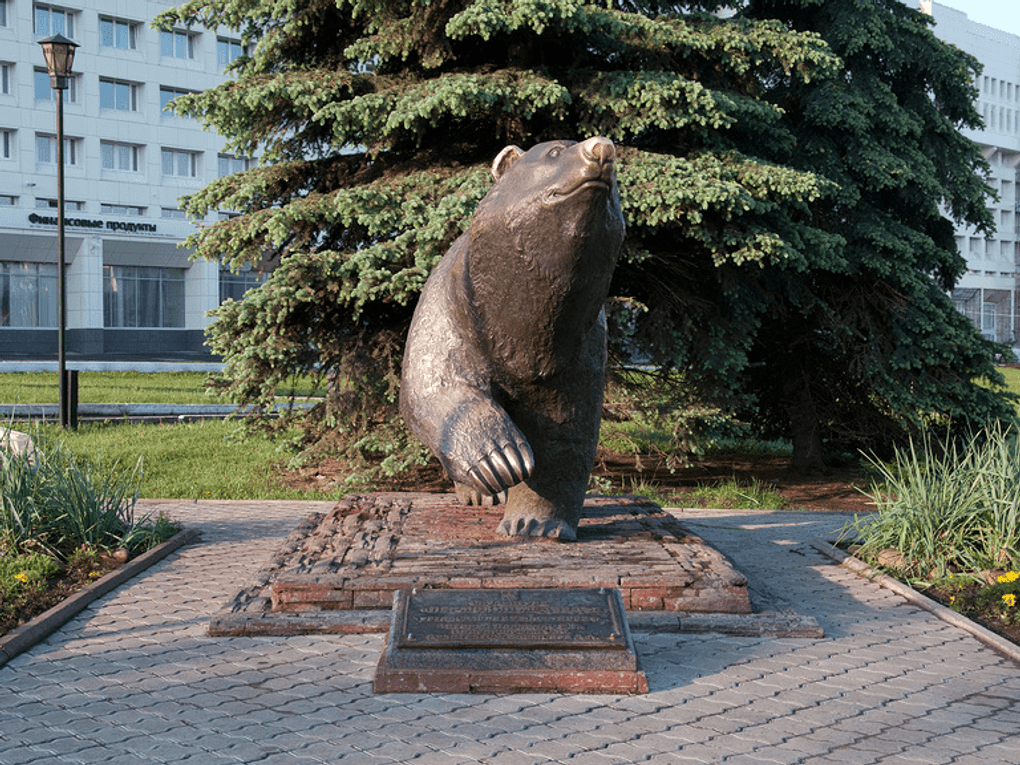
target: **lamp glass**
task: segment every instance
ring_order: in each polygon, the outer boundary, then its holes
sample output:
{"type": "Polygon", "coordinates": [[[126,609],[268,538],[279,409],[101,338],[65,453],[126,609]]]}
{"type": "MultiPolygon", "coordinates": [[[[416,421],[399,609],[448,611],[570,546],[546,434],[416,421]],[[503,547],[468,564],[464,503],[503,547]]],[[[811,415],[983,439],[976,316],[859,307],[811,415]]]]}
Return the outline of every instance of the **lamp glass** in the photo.
{"type": "Polygon", "coordinates": [[[67,85],[67,79],[70,77],[76,48],[78,44],[63,36],[58,34],[40,41],[51,80],[52,88],[66,89],[67,85]]]}

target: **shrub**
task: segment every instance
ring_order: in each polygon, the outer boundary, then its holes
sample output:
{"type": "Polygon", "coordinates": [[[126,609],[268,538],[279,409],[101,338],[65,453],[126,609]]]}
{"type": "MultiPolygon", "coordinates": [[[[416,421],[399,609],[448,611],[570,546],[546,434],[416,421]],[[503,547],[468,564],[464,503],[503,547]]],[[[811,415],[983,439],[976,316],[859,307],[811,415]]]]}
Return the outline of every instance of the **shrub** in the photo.
{"type": "Polygon", "coordinates": [[[59,441],[46,438],[40,430],[35,431],[34,464],[27,454],[6,454],[0,464],[0,541],[11,550],[19,551],[38,547],[59,560],[66,560],[73,550],[81,547],[110,550],[126,546],[130,553],[151,545],[155,538],[168,538],[177,529],[164,519],[135,521],[134,508],[141,482],[141,460],[130,470],[117,463],[105,467],[100,458],[88,459],[74,454],[59,441]]]}
{"type": "Polygon", "coordinates": [[[956,570],[975,577],[982,571],[1007,566],[1020,560],[1020,440],[1013,428],[993,427],[961,443],[948,438],[940,440],[927,433],[896,452],[890,464],[871,460],[872,467],[879,473],[882,488],[871,493],[877,507],[876,517],[857,518],[842,531],[842,537],[857,535],[862,546],[861,553],[874,558],[881,550],[896,549],[902,556],[901,572],[918,580],[937,580],[956,570]]]}

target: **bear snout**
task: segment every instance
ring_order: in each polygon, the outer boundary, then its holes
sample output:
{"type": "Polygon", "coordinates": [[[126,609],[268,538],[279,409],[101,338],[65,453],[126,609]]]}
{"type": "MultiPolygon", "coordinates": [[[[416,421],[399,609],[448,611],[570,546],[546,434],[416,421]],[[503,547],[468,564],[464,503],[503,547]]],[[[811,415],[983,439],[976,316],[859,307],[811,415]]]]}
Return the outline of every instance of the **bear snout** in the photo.
{"type": "Polygon", "coordinates": [[[615,147],[610,139],[598,136],[587,139],[580,146],[582,154],[587,160],[596,162],[603,166],[613,162],[615,159],[615,147]]]}

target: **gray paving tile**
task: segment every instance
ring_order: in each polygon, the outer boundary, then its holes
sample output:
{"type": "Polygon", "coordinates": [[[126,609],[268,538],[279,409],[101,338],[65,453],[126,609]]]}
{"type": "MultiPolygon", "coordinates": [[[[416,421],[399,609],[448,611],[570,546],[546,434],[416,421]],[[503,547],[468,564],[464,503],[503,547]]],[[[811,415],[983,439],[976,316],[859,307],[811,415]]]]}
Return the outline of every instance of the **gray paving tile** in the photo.
{"type": "Polygon", "coordinates": [[[571,763],[584,765],[622,762],[742,764],[765,763],[938,763],[956,760],[963,765],[1003,764],[1020,746],[1020,672],[969,636],[815,554],[805,543],[842,523],[838,515],[695,511],[681,514],[692,530],[725,552],[748,577],[758,606],[809,611],[824,623],[828,637],[818,640],[737,638],[708,635],[636,635],[636,643],[653,690],[647,697],[530,695],[498,697],[446,695],[372,697],[370,683],[383,636],[207,639],[204,621],[242,586],[274,547],[310,510],[300,503],[213,503],[173,505],[180,520],[203,529],[204,543],[185,549],[96,603],[44,643],[0,669],[0,763],[144,763],[307,765],[314,763],[571,763]]]}

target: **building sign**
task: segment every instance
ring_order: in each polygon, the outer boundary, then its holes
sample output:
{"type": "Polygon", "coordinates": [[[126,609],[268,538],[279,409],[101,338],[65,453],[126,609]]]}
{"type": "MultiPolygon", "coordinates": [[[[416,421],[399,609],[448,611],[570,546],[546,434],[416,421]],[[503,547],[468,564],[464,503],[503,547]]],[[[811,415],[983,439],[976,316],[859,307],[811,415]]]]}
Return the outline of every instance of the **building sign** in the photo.
{"type": "MultiPolygon", "coordinates": [[[[158,233],[157,224],[142,222],[131,222],[73,217],[64,219],[65,226],[69,228],[84,229],[97,231],[102,230],[118,233],[143,233],[154,234],[158,233]]],[[[54,216],[31,213],[28,217],[29,224],[48,226],[58,226],[58,218],[54,216]]]]}

